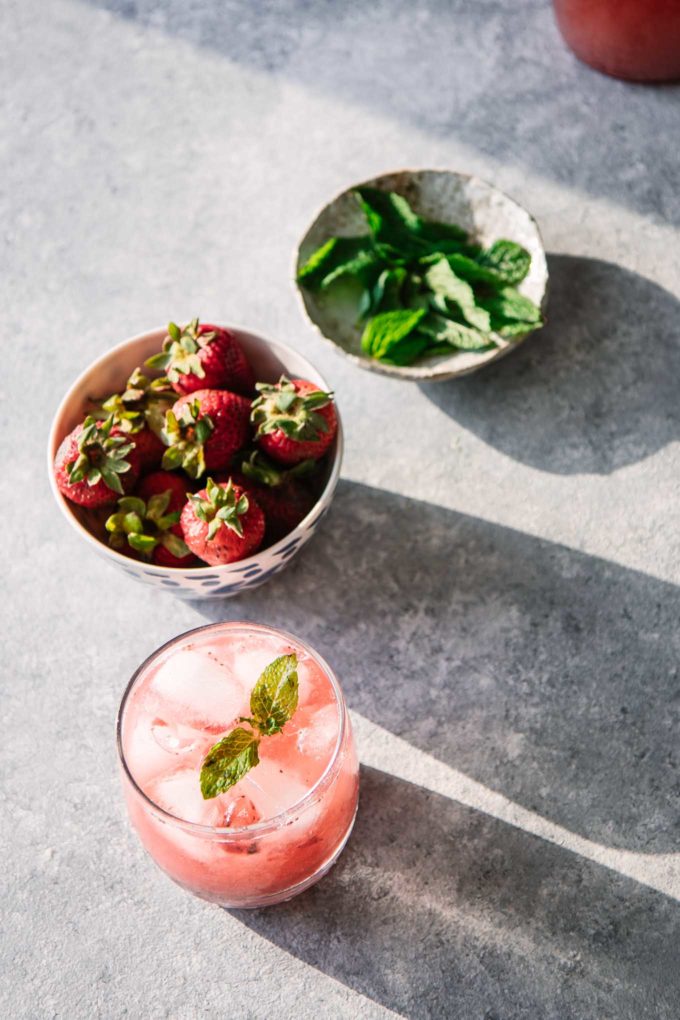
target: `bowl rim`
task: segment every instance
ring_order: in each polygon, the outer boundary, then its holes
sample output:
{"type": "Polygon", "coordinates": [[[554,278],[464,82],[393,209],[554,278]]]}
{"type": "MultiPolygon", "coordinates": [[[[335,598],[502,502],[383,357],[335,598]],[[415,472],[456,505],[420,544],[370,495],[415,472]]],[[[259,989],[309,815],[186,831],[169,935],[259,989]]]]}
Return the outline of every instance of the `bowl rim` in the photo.
{"type": "Polygon", "coordinates": [[[309,232],[324,212],[332,205],[352,191],[361,186],[379,186],[382,179],[407,175],[430,174],[458,178],[468,183],[475,182],[482,185],[520,209],[528,218],[535,231],[540,249],[546,262],[545,283],[540,305],[541,311],[545,313],[549,290],[549,273],[544,242],[536,218],[520,202],[488,180],[476,174],[454,170],[448,167],[407,167],[380,173],[346,186],[317,208],[309,220],[304,232],[295,245],[292,260],[292,284],[304,317],[324,343],[328,345],[362,369],[393,378],[419,383],[446,381],[468,375],[496,361],[510,353],[539,329],[534,329],[498,346],[493,355],[462,370],[445,369],[440,371],[436,365],[429,369],[425,366],[394,366],[369,357],[356,354],[347,350],[336,340],[326,334],[310,313],[297,277],[301,246],[309,232]]]}
{"type": "MultiPolygon", "coordinates": [[[[309,521],[319,515],[319,509],[329,505],[339,479],[344,450],[344,435],[340,413],[336,405],[338,426],[332,454],[333,460],[326,484],[311,508],[295,528],[276,542],[259,550],[251,556],[231,563],[193,567],[164,567],[133,559],[113,549],[97,538],[77,519],[68,501],[59,490],[54,475],[54,458],[60,444],[66,436],[59,436],[58,425],[74,391],[81,386],[92,372],[109,361],[113,356],[167,332],[164,325],[135,335],[109,348],[89,364],[70,385],[58,405],[51,422],[47,445],[47,466],[51,491],[63,515],[78,534],[86,540],[98,553],[111,558],[114,562],[128,570],[136,564],[148,575],[159,577],[185,575],[200,577],[222,571],[227,573],[236,563],[241,574],[257,563],[262,554],[280,552],[300,533],[304,531],[309,521]]],[[[244,333],[257,339],[276,352],[302,359],[315,373],[326,390],[331,391],[325,378],[305,356],[291,347],[277,340],[271,340],[241,324],[225,324],[220,322],[215,324],[237,334],[244,333]]]]}

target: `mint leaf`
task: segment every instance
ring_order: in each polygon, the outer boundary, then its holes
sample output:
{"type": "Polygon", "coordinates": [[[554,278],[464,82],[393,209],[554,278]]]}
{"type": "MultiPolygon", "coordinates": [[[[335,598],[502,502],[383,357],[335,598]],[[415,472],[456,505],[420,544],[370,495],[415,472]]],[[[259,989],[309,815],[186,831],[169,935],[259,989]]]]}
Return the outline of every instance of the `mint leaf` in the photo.
{"type": "Polygon", "coordinates": [[[431,342],[428,337],[421,334],[416,330],[390,347],[388,354],[379,359],[386,363],[403,367],[411,364],[425,353],[431,342]]]}
{"type": "Polygon", "coordinates": [[[512,339],[518,336],[524,335],[531,332],[537,328],[539,324],[535,322],[526,322],[516,321],[509,322],[499,328],[495,331],[505,339],[512,339]]]}
{"type": "Polygon", "coordinates": [[[216,797],[237,783],[248,771],[259,763],[258,747],[262,738],[279,733],[297,709],[298,694],[297,655],[293,653],[279,657],[266,667],[251,692],[250,705],[252,718],[239,720],[249,723],[252,729],[237,727],[217,742],[210,750],[203,761],[200,776],[201,791],[205,800],[216,797]]]}
{"type": "Polygon", "coordinates": [[[373,288],[365,288],[360,301],[358,312],[361,321],[380,312],[398,309],[403,306],[401,290],[408,276],[407,272],[403,267],[387,268],[381,272],[373,288]]]}
{"type": "Polygon", "coordinates": [[[260,736],[253,731],[238,727],[212,746],[202,764],[200,776],[201,791],[204,799],[211,799],[225,792],[238,782],[254,767],[259,763],[258,747],[260,742],[260,736]]]}
{"type": "Polygon", "coordinates": [[[478,303],[489,313],[493,330],[499,332],[510,322],[532,323],[532,329],[542,323],[542,316],[539,308],[527,297],[512,287],[506,287],[493,294],[478,296],[478,303]]]}
{"type": "Polygon", "coordinates": [[[481,249],[468,243],[466,232],[458,225],[426,220],[418,215],[402,195],[371,187],[365,187],[355,190],[365,216],[376,247],[385,260],[393,264],[408,261],[434,251],[447,252],[462,251],[469,255],[475,255],[481,249]]]}
{"type": "Polygon", "coordinates": [[[396,310],[379,314],[368,322],[362,334],[361,345],[364,352],[378,359],[390,358],[394,349],[402,341],[416,328],[425,314],[425,308],[413,310],[396,310]]]}
{"type": "MultiPolygon", "coordinates": [[[[474,283],[483,283],[495,287],[503,287],[507,282],[497,270],[481,264],[474,259],[460,252],[445,255],[446,260],[455,274],[466,281],[474,283]]],[[[421,264],[433,264],[440,260],[438,253],[420,259],[421,264]]]]}
{"type": "Polygon", "coordinates": [[[383,271],[380,276],[374,288],[374,313],[396,310],[401,307],[401,289],[408,275],[404,268],[398,267],[383,271]]]}
{"type": "Polygon", "coordinates": [[[432,247],[418,235],[422,226],[422,220],[411,208],[406,199],[396,193],[384,191],[377,188],[365,187],[356,190],[356,194],[366,217],[371,234],[381,255],[389,261],[407,260],[426,253],[432,247]]]}
{"type": "Polygon", "coordinates": [[[419,324],[419,330],[437,344],[446,343],[459,350],[474,351],[486,350],[497,346],[490,337],[473,328],[432,313],[419,324]]]}
{"type": "Polygon", "coordinates": [[[528,251],[514,241],[502,239],[497,241],[487,250],[481,253],[478,260],[480,265],[494,270],[505,283],[515,285],[519,283],[525,278],[529,271],[531,263],[531,256],[528,251]]]}
{"type": "Polygon", "coordinates": [[[259,678],[251,694],[250,707],[254,723],[264,735],[271,735],[280,732],[284,725],[292,716],[297,708],[298,693],[297,657],[294,653],[279,657],[267,666],[259,678]]]}
{"type": "Polygon", "coordinates": [[[324,278],[321,283],[321,289],[325,290],[335,281],[345,277],[354,277],[363,283],[371,283],[380,270],[382,262],[377,252],[372,248],[366,248],[358,253],[352,258],[339,265],[324,278]]]}
{"type": "Polygon", "coordinates": [[[421,220],[419,234],[423,239],[434,243],[443,242],[453,250],[455,251],[453,242],[458,242],[462,244],[467,242],[467,234],[462,228],[457,225],[435,221],[421,220]]]}
{"type": "Polygon", "coordinates": [[[475,296],[470,284],[456,276],[446,258],[442,258],[428,269],[425,275],[425,281],[437,298],[452,302],[457,306],[467,323],[483,332],[489,332],[491,327],[489,312],[482,307],[478,307],[475,296]]]}
{"type": "Polygon", "coordinates": [[[345,274],[358,275],[378,262],[378,256],[371,246],[369,237],[333,237],[313,253],[298,271],[297,279],[306,289],[313,290],[326,287],[336,279],[345,274]]]}

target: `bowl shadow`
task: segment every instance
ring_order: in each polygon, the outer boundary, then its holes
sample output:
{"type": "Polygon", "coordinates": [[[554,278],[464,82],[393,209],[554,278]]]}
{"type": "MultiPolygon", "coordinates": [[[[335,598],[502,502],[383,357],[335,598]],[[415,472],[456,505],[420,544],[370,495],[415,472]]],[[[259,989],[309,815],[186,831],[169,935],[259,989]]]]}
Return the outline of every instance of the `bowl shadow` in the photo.
{"type": "Polygon", "coordinates": [[[361,802],[354,834],[336,867],[317,886],[288,903],[267,910],[231,912],[249,928],[291,954],[401,1016],[409,1018],[555,1018],[673,1018],[680,987],[674,944],[680,917],[680,905],[537,838],[383,772],[363,768],[361,802]]]}
{"type": "Polygon", "coordinates": [[[679,634],[680,592],[676,586],[574,550],[450,510],[355,483],[341,482],[325,526],[287,571],[261,591],[245,592],[237,601],[194,604],[207,619],[253,619],[297,633],[327,658],[339,675],[350,707],[409,743],[534,812],[602,845],[649,853],[675,852],[680,844],[680,754],[676,745],[680,713],[679,634]]]}
{"type": "Polygon", "coordinates": [[[680,437],[680,402],[677,395],[677,381],[680,376],[680,301],[667,291],[638,274],[601,260],[560,255],[549,256],[550,290],[547,326],[527,340],[518,350],[477,374],[446,383],[421,385],[422,392],[445,413],[493,447],[519,462],[556,474],[589,473],[606,474],[647,457],[680,437]]]}

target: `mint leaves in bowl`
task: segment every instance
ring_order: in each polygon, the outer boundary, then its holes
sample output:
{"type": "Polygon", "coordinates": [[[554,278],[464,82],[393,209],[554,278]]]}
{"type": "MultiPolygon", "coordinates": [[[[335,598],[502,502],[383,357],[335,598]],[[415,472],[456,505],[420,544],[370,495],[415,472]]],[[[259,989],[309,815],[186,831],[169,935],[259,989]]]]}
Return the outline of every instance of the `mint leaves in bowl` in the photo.
{"type": "Polygon", "coordinates": [[[417,380],[445,379],[468,373],[505,354],[543,324],[548,275],[545,256],[537,226],[529,214],[506,195],[481,180],[449,171],[423,171],[394,172],[349,188],[323,208],[298,247],[296,271],[297,286],[307,314],[322,336],[338,347],[362,367],[392,375],[417,380]]]}

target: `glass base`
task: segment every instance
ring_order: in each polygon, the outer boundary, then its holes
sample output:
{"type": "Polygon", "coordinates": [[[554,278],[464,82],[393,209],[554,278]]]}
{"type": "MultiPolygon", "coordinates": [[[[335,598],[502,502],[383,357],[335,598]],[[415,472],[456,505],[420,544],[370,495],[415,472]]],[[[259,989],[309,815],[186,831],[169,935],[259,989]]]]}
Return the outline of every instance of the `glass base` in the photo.
{"type": "Polygon", "coordinates": [[[185,884],[172,879],[178,885],[193,895],[224,908],[235,909],[254,909],[269,906],[288,901],[309,888],[315,884],[327,874],[336,862],[344,849],[353,829],[358,808],[358,802],[354,814],[342,839],[335,851],[315,872],[297,884],[278,891],[257,897],[246,897],[242,899],[223,899],[217,894],[207,894],[199,892],[185,884]]]}

